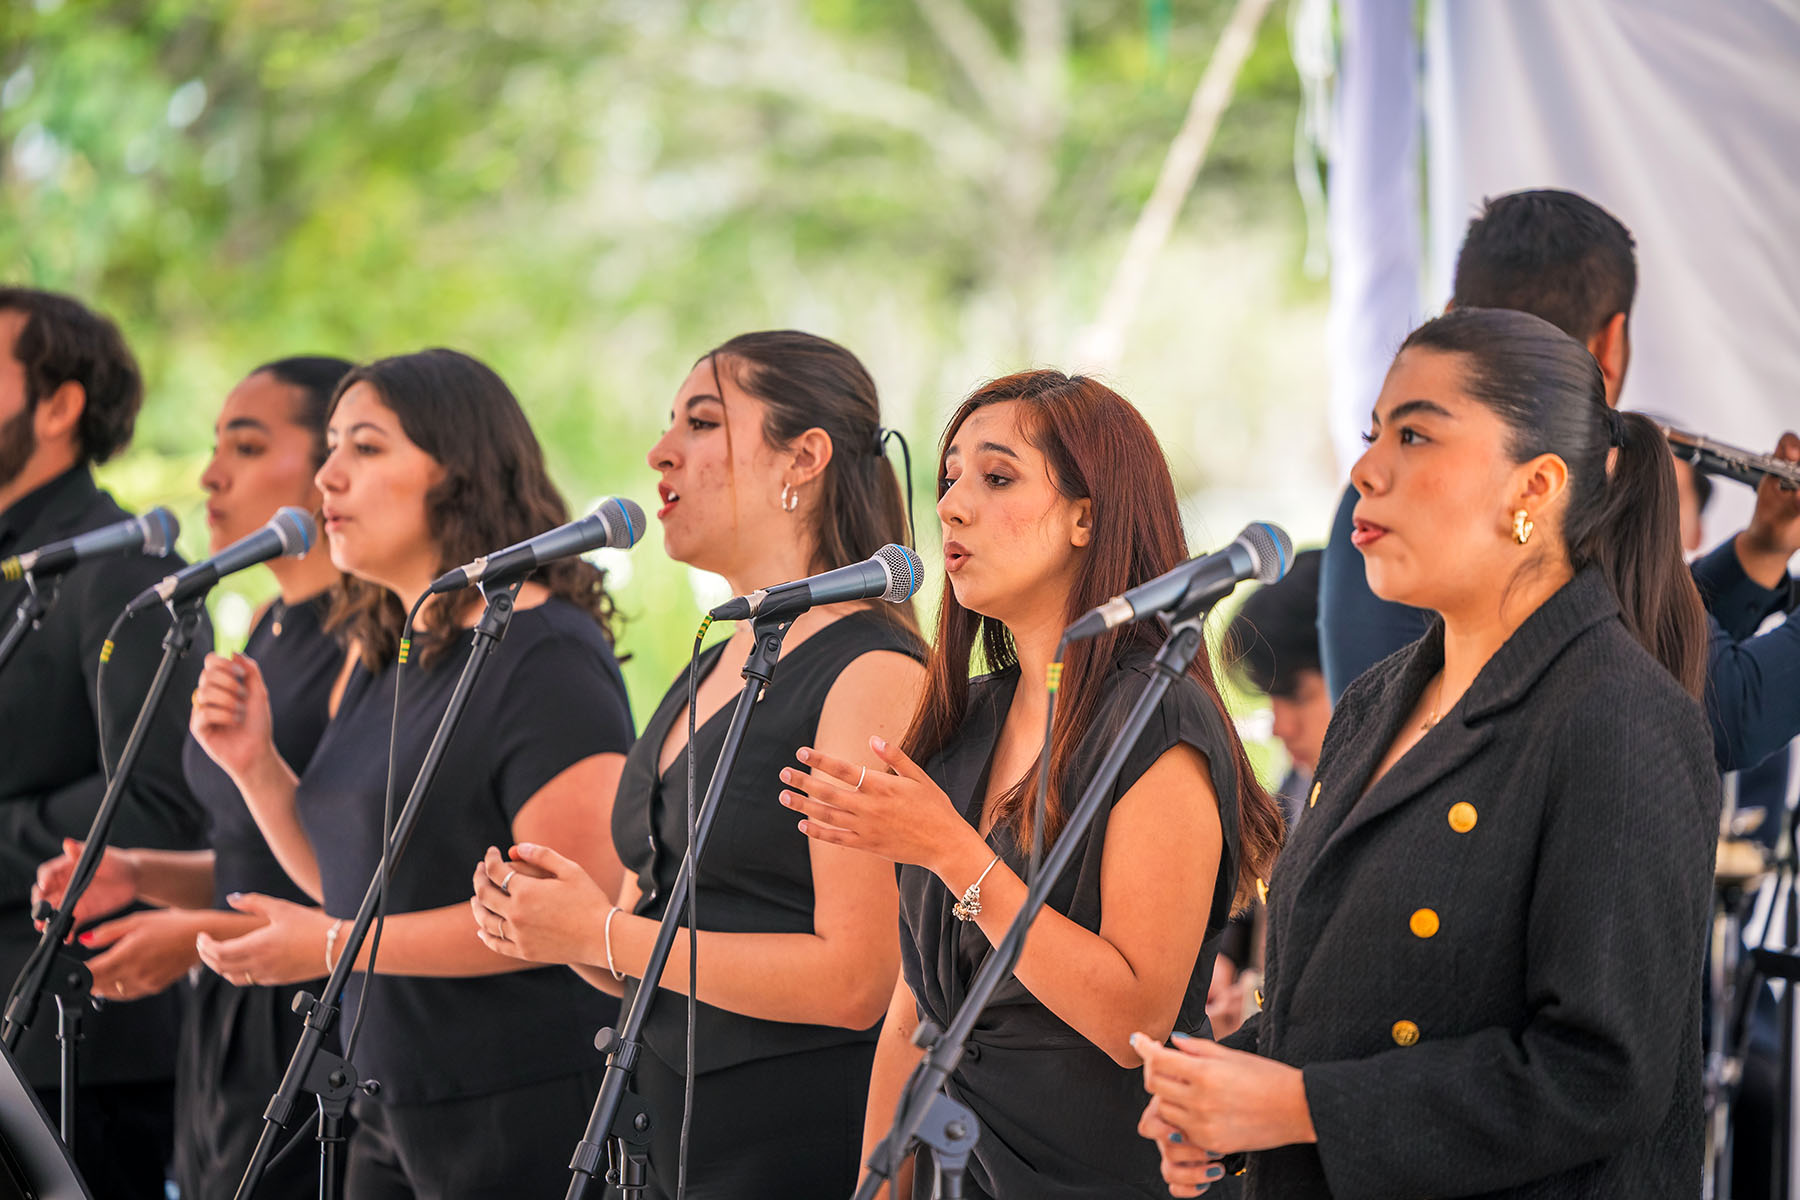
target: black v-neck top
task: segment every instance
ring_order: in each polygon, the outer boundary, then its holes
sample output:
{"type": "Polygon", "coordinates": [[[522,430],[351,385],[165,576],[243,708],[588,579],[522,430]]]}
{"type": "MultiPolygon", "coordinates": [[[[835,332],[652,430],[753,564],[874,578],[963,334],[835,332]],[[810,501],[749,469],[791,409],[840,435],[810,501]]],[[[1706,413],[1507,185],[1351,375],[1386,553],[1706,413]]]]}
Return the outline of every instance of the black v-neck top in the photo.
{"type": "MultiPolygon", "coordinates": [[[[255,625],[244,650],[262,672],[269,696],[275,744],[283,759],[297,776],[304,773],[328,723],[330,692],[343,666],[345,650],[323,627],[330,603],[330,592],[290,606],[275,602],[255,625]]],[[[226,897],[233,893],[262,893],[309,906],[314,902],[285,874],[234,784],[189,733],[181,755],[187,785],[207,815],[208,842],[215,852],[213,907],[227,909],[226,897]]]]}
{"type": "MultiPolygon", "coordinates": [[[[1054,1014],[1014,977],[1002,984],[973,1031],[963,1062],[949,1079],[948,1092],[975,1111],[982,1129],[968,1173],[976,1194],[1010,1200],[1135,1195],[1166,1197],[1156,1148],[1134,1132],[1145,1103],[1140,1070],[1123,1068],[1054,1014]]],[[[1183,742],[1205,754],[1218,804],[1224,843],[1203,946],[1197,956],[1174,1029],[1207,1037],[1205,1001],[1220,937],[1229,921],[1239,858],[1237,779],[1231,739],[1223,713],[1197,682],[1186,676],[1168,690],[1131,752],[1074,859],[1050,893],[1049,907],[1096,933],[1101,925],[1101,873],[1108,819],[1115,804],[1164,753],[1183,742]]],[[[960,1009],[974,976],[993,948],[977,923],[958,921],[950,910],[959,897],[922,866],[901,866],[899,872],[902,969],[921,1018],[947,1028],[960,1009]]],[[[967,713],[960,735],[922,765],[972,825],[978,827],[997,741],[1020,679],[1017,667],[971,681],[967,713]]],[[[1095,721],[1079,743],[1062,785],[1072,811],[1153,672],[1149,655],[1133,655],[1099,684],[1105,693],[1095,721]]],[[[1006,826],[996,826],[986,841],[1010,868],[1024,877],[1029,851],[1006,826]]]]}
{"type": "MultiPolygon", "coordinates": [[[[414,835],[390,877],[388,912],[397,914],[468,903],[471,872],[488,847],[512,844],[512,822],[528,801],[563,770],[593,755],[626,751],[632,727],[624,686],[612,651],[595,619],[565,600],[517,611],[477,684],[424,805],[414,835]]],[[[410,1104],[493,1093],[598,1067],[592,1038],[616,1013],[616,1005],[561,965],[480,977],[438,978],[383,975],[367,989],[368,1009],[355,1057],[360,1076],[380,1079],[379,1102],[410,1104]]],[[[396,673],[392,664],[374,676],[359,664],[296,792],[297,812],[318,856],[326,912],[337,918],[353,918],[377,867],[381,849],[386,764],[396,673]]],[[[396,813],[410,790],[473,644],[468,629],[430,666],[406,666],[396,744],[396,813]]],[[[342,1029],[347,1030],[364,999],[365,975],[357,971],[346,986],[342,1029]]]]}
{"type": "MultiPolygon", "coordinates": [[[[865,611],[842,617],[801,642],[780,659],[767,693],[752,717],[699,867],[696,883],[699,928],[724,932],[813,933],[814,893],[808,838],[798,831],[795,815],[778,801],[780,769],[796,765],[795,751],[815,741],[822,707],[837,677],[858,657],[877,650],[922,657],[917,638],[877,613],[865,611]]],[[[667,693],[628,757],[613,811],[614,843],[627,870],[636,875],[641,894],[636,914],[661,919],[687,848],[685,748],[664,772],[658,768],[661,752],[674,721],[685,718],[687,683],[685,671],[667,693]]],[[[756,1019],[701,1002],[696,1005],[696,1074],[761,1059],[873,1039],[880,1024],[863,1031],[756,1019]]],[[[664,991],[652,1007],[644,1029],[647,1047],[674,1070],[686,1066],[686,1000],[664,991]]],[[[706,795],[736,702],[732,700],[701,724],[696,732],[696,803],[706,795]]],[[[699,667],[702,678],[718,664],[725,642],[704,650],[699,667]]]]}

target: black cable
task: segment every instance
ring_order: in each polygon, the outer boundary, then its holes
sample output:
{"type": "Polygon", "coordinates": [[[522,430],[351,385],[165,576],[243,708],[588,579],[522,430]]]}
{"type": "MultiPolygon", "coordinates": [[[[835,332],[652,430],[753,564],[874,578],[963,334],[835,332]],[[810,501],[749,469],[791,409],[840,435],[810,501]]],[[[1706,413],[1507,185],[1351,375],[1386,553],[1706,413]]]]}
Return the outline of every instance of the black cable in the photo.
{"type": "Polygon", "coordinates": [[[890,437],[900,442],[904,465],[902,477],[905,486],[909,545],[916,548],[917,540],[914,522],[914,498],[912,465],[910,455],[910,447],[900,430],[884,428],[879,431],[878,446],[884,454],[887,441],[890,437]]]}
{"type": "MultiPolygon", "coordinates": [[[[384,799],[382,849],[377,872],[380,883],[374,920],[370,935],[368,961],[358,1009],[344,1046],[343,1060],[351,1063],[368,1006],[368,997],[376,976],[376,961],[387,909],[389,876],[392,853],[398,720],[402,679],[410,651],[410,636],[416,617],[431,593],[426,591],[414,604],[402,627],[395,673],[395,683],[387,761],[384,799]]],[[[342,993],[331,1001],[341,1007],[342,993]]]]}
{"type": "Polygon", "coordinates": [[[128,607],[115,618],[104,639],[96,671],[95,690],[95,703],[97,734],[104,783],[110,785],[116,765],[116,761],[109,761],[105,733],[105,712],[103,682],[106,668],[115,647],[115,641],[125,621],[135,614],[135,610],[128,607]]]}
{"type": "Polygon", "coordinates": [[[308,1135],[313,1132],[304,1121],[294,1129],[286,1144],[276,1153],[272,1157],[266,1169],[267,1172],[272,1172],[278,1164],[291,1155],[294,1150],[309,1139],[308,1135]]]}
{"type": "Polygon", "coordinates": [[[1059,642],[1052,662],[1046,670],[1047,706],[1045,719],[1043,748],[1040,754],[1036,794],[1034,805],[1032,843],[1026,879],[1028,885],[1036,879],[1041,863],[1045,840],[1045,826],[1047,819],[1047,795],[1052,764],[1051,753],[1054,721],[1068,641],[1065,635],[1059,642]]]}
{"type": "Polygon", "coordinates": [[[689,947],[689,973],[686,1015],[686,1069],[684,1083],[683,1111],[678,1156],[677,1200],[685,1200],[689,1146],[694,1096],[694,1067],[696,1052],[697,996],[697,920],[695,879],[698,869],[696,841],[698,830],[696,794],[696,755],[698,664],[703,639],[713,621],[709,615],[703,620],[694,640],[688,674],[688,735],[686,749],[686,812],[688,853],[693,857],[684,891],[689,947]]]}

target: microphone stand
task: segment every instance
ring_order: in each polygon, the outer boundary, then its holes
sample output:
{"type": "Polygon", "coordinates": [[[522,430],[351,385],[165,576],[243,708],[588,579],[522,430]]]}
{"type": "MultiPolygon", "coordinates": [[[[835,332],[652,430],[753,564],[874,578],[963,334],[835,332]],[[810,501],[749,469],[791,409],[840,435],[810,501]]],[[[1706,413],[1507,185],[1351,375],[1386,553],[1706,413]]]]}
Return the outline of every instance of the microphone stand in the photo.
{"type": "MultiPolygon", "coordinates": [[[[293,1113],[302,1091],[316,1095],[319,1111],[317,1138],[321,1148],[320,1193],[322,1200],[335,1200],[339,1186],[339,1157],[346,1140],[341,1127],[354,1090],[373,1096],[379,1092],[379,1081],[359,1081],[353,1064],[322,1045],[340,1015],[340,999],[382,900],[382,871],[377,868],[327,981],[317,998],[304,990],[296,994],[292,1008],[304,1018],[303,1033],[264,1114],[265,1123],[235,1197],[244,1200],[252,1196],[269,1167],[279,1135],[293,1113]]],[[[390,870],[399,860],[419,821],[425,796],[434,781],[482,669],[506,632],[523,579],[487,595],[487,605],[474,630],[474,643],[414,783],[397,818],[391,841],[385,849],[390,870]]]]}
{"type": "MultiPolygon", "coordinates": [[[[98,868],[128,780],[145,743],[151,721],[169,687],[176,665],[189,651],[204,619],[203,597],[195,597],[170,608],[174,619],[163,641],[163,655],[93,819],[60,907],[52,908],[42,900],[32,916],[44,924],[39,939],[14,982],[7,1001],[0,1037],[8,1051],[16,1051],[22,1036],[35,1019],[44,993],[55,996],[59,1015],[57,1039],[60,1047],[61,1132],[65,1145],[73,1149],[77,1043],[82,1039],[82,1014],[91,989],[92,976],[84,962],[62,948],[75,925],[75,910],[98,868]]],[[[55,593],[52,585],[42,599],[35,588],[18,609],[21,619],[34,608],[39,617],[55,593]]],[[[7,647],[16,645],[28,623],[19,621],[7,647]]]]}
{"type": "Polygon", "coordinates": [[[748,723],[772,677],[786,633],[798,612],[760,617],[753,622],[753,641],[742,672],[746,682],[736,703],[715,770],[696,816],[696,833],[676,877],[646,967],[620,1029],[603,1029],[596,1038],[596,1047],[607,1054],[607,1066],[587,1128],[570,1163],[572,1176],[565,1200],[583,1198],[600,1166],[608,1139],[618,1142],[619,1152],[616,1185],[623,1200],[640,1200],[647,1185],[647,1146],[650,1140],[651,1117],[641,1100],[627,1090],[642,1049],[642,1031],[678,932],[682,909],[679,903],[719,810],[721,796],[737,758],[748,723]]]}
{"type": "Polygon", "coordinates": [[[1030,927],[1078,849],[1082,834],[1087,830],[1168,688],[1185,674],[1202,643],[1204,617],[1217,597],[1209,597],[1206,606],[1196,613],[1177,613],[1166,642],[1153,660],[1154,672],[1039,870],[1029,881],[1025,901],[998,946],[984,961],[970,985],[963,1005],[945,1031],[924,1020],[912,1040],[927,1052],[909,1078],[889,1132],[870,1155],[865,1176],[853,1200],[874,1200],[883,1183],[893,1178],[915,1140],[932,1149],[937,1173],[937,1196],[950,1200],[963,1197],[963,1172],[980,1130],[972,1111],[940,1091],[964,1056],[966,1044],[981,1014],[1016,965],[1030,927]]]}
{"type": "Polygon", "coordinates": [[[41,581],[28,572],[23,578],[27,590],[14,611],[12,622],[0,639],[0,671],[5,666],[30,630],[34,629],[56,600],[61,578],[54,575],[41,581]]]}

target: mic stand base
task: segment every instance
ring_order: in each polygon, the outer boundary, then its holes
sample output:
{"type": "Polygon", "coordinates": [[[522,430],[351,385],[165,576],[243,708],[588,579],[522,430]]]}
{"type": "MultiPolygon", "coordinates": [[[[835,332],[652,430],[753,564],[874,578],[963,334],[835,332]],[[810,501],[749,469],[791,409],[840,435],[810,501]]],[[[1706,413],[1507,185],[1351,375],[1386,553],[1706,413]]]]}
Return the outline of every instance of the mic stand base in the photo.
{"type": "MultiPolygon", "coordinates": [[[[703,851],[720,806],[720,798],[734,766],[749,721],[774,672],[786,634],[797,613],[758,617],[753,623],[752,644],[742,671],[746,683],[738,698],[711,781],[696,814],[696,833],[676,877],[644,972],[618,1031],[604,1030],[596,1040],[597,1047],[608,1054],[607,1068],[586,1131],[569,1164],[572,1174],[565,1200],[578,1200],[585,1195],[601,1158],[601,1147],[609,1139],[616,1140],[621,1172],[641,1171],[642,1148],[650,1140],[651,1116],[638,1101],[629,1120],[623,1114],[632,1073],[642,1050],[642,1032],[678,931],[681,912],[680,899],[703,851]]],[[[624,1200],[639,1200],[644,1183],[619,1183],[624,1200]]]]}

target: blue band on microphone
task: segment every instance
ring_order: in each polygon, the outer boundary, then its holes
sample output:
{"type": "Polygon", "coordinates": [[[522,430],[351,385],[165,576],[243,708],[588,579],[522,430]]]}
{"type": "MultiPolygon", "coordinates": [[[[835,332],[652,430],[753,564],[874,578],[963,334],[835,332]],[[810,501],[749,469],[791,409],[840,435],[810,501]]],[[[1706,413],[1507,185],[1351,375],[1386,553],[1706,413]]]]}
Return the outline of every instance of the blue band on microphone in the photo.
{"type": "Polygon", "coordinates": [[[618,498],[614,496],[613,501],[618,508],[624,520],[628,534],[628,546],[634,546],[638,536],[628,511],[618,498]]]}

